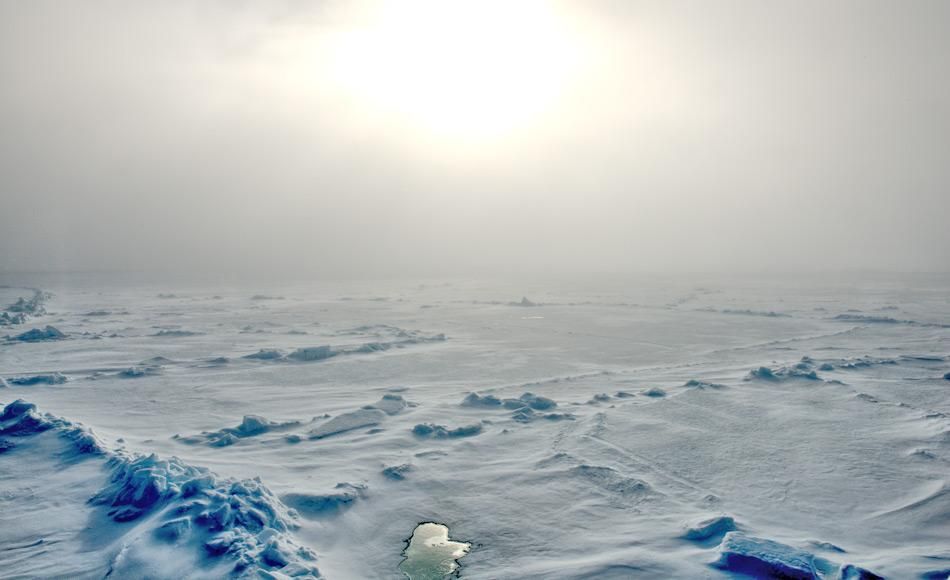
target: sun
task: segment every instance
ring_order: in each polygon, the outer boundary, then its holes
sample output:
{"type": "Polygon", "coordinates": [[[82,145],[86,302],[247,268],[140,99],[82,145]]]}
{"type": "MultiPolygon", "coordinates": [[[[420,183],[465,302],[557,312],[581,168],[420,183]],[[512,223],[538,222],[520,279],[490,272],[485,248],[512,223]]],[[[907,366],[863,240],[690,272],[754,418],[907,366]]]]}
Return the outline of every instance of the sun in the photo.
{"type": "Polygon", "coordinates": [[[579,47],[567,21],[551,3],[531,0],[512,2],[485,0],[466,2],[443,0],[417,0],[379,4],[363,25],[338,33],[331,49],[331,69],[334,80],[356,104],[372,113],[432,134],[476,139],[497,136],[528,126],[549,112],[571,81],[579,60],[579,47]]]}

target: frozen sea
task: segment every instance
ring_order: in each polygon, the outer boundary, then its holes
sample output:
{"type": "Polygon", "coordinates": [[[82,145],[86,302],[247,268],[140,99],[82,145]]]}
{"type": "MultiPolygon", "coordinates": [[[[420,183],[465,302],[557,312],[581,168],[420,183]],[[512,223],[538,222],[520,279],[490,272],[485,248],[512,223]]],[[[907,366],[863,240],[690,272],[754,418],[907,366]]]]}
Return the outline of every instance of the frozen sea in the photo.
{"type": "Polygon", "coordinates": [[[681,276],[519,281],[449,280],[253,283],[143,281],[118,275],[0,275],[0,307],[11,308],[0,329],[0,481],[0,578],[403,578],[404,551],[416,525],[431,521],[448,526],[449,541],[471,544],[452,569],[465,579],[656,578],[947,578],[950,565],[950,277],[937,275],[681,276]]]}

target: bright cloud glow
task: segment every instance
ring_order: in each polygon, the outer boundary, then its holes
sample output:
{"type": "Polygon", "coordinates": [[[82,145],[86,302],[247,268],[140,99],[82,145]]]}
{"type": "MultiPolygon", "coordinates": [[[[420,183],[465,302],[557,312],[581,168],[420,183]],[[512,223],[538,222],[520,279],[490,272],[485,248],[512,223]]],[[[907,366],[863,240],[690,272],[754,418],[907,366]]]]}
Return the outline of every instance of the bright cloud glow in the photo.
{"type": "Polygon", "coordinates": [[[498,136],[528,125],[550,111],[576,74],[582,59],[580,41],[553,5],[540,1],[505,2],[494,0],[471,2],[420,1],[381,4],[363,25],[336,34],[331,46],[331,68],[334,79],[366,112],[441,136],[473,140],[498,136]]]}

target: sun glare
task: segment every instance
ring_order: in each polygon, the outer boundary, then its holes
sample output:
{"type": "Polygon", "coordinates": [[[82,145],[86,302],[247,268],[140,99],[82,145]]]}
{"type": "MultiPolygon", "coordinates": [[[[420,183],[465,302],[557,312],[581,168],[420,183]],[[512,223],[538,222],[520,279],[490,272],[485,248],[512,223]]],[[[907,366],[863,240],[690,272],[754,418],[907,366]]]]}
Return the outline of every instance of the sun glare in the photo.
{"type": "Polygon", "coordinates": [[[527,125],[550,110],[571,79],[579,61],[579,47],[565,20],[549,2],[525,0],[514,2],[483,0],[476,2],[419,0],[381,4],[364,25],[338,34],[332,52],[332,67],[336,82],[347,92],[348,98],[384,118],[439,135],[470,139],[498,136],[527,125]]]}

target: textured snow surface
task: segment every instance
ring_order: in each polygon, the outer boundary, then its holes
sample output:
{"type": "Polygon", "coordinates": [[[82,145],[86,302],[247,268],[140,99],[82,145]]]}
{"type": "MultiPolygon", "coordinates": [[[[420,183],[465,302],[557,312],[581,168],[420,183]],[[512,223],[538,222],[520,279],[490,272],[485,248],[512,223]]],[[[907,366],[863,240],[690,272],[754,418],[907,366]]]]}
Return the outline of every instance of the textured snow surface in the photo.
{"type": "Polygon", "coordinates": [[[398,578],[408,540],[423,521],[448,525],[452,539],[472,546],[459,562],[461,578],[947,578],[950,557],[950,279],[931,276],[893,278],[657,279],[593,282],[555,280],[529,283],[454,281],[348,282],[233,286],[140,282],[89,276],[64,279],[6,275],[0,282],[0,505],[0,578],[98,578],[398,578]]]}

